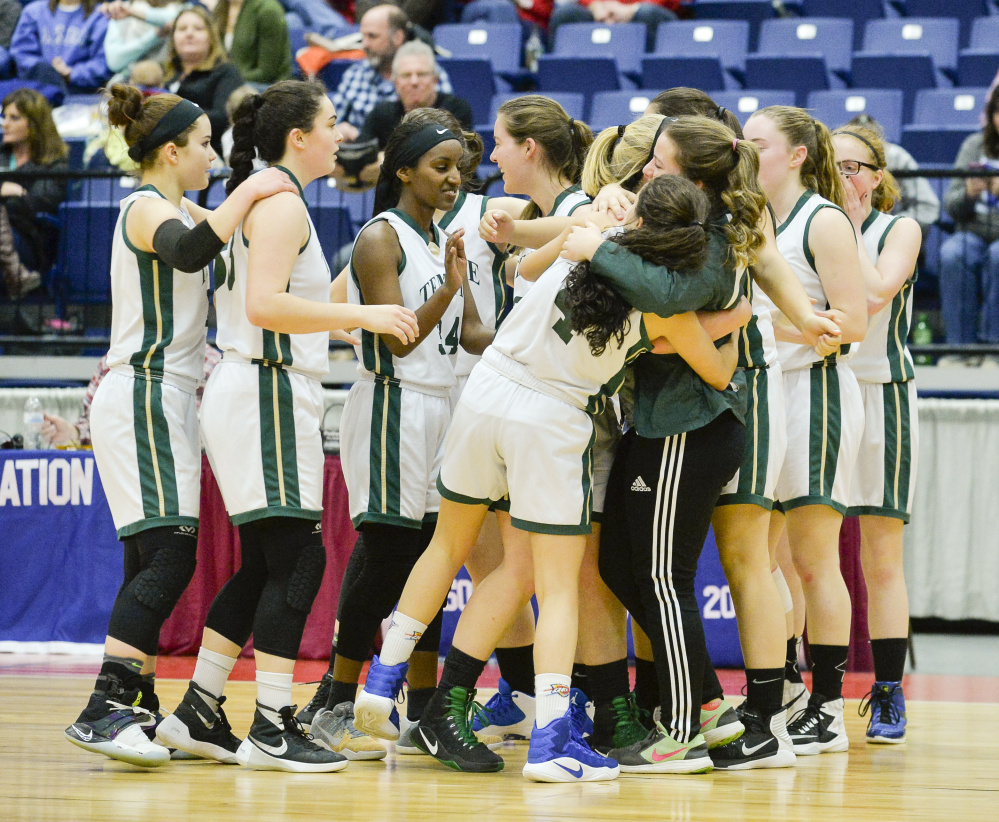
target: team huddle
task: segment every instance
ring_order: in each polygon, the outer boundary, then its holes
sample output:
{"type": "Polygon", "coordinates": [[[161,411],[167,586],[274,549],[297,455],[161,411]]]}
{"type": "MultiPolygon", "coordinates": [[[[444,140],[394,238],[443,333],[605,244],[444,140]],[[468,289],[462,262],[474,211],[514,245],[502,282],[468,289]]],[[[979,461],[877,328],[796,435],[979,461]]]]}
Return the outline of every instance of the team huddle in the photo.
{"type": "Polygon", "coordinates": [[[189,755],[261,769],[324,773],[385,756],[391,739],[397,754],[428,755],[459,771],[499,772],[503,739],[529,738],[526,779],[548,782],[608,780],[624,772],[680,773],[794,766],[797,756],[847,750],[842,692],[852,605],[838,564],[842,516],[859,515],[876,679],[867,701],[869,742],[904,743],[906,719],[902,685],[909,617],[900,551],[915,482],[917,434],[914,370],[906,346],[921,230],[913,220],[889,215],[898,195],[879,132],[868,126],[829,130],[800,108],[761,108],[745,124],[692,88],[665,91],[632,123],[594,134],[546,96],[527,95],[502,104],[494,128],[494,151],[508,197],[488,197],[469,190],[484,149],[448,112],[422,108],[407,114],[385,147],[372,218],[357,235],[348,267],[333,279],[302,196],[305,186],[332,171],[341,137],[326,91],[315,83],[285,81],[243,101],[235,114],[228,199],[210,212],[182,196],[207,185],[212,154],[208,118],[193,103],[117,85],[109,93],[109,121],[122,129],[143,184],[122,202],[112,250],[113,342],[91,413],[93,449],[125,554],[125,578],[113,607],[101,671],[89,703],[65,736],[79,747],[146,767],[189,755]],[[329,669],[306,708],[291,705],[292,677],[305,623],[323,578],[321,392],[331,335],[354,343],[359,368],[341,419],[341,458],[357,540],[342,581],[329,669]],[[192,682],[175,712],[163,717],[154,688],[159,632],[194,572],[203,445],[240,538],[243,564],[211,604],[192,682]],[[746,700],[736,708],[726,700],[706,648],[693,580],[709,527],[713,530],[736,610],[746,670],[746,700]],[[258,699],[246,739],[234,735],[223,708],[226,679],[252,634],[258,699]],[[438,681],[438,651],[444,602],[462,565],[475,583],[438,681]],[[211,374],[198,411],[212,260],[221,362],[211,374]],[[476,683],[494,651],[501,671],[499,691],[483,708],[475,702],[476,683]],[[796,666],[806,618],[813,675],[810,694],[796,666]],[[393,619],[359,693],[359,677],[382,622],[393,619]],[[629,684],[628,616],[635,648],[636,689],[629,684]]]}

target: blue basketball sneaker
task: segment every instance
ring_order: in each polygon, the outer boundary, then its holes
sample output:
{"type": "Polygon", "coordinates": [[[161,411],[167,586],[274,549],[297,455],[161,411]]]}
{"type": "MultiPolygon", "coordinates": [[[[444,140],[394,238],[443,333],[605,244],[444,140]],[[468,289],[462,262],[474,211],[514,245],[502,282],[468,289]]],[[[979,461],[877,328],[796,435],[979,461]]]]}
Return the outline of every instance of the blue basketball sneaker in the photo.
{"type": "Polygon", "coordinates": [[[383,665],[376,654],[371,663],[364,688],[355,700],[354,709],[354,724],[357,729],[367,734],[389,740],[398,740],[400,733],[398,714],[395,706],[400,697],[408,668],[408,661],[394,665],[383,665]]]}
{"type": "Polygon", "coordinates": [[[495,734],[507,739],[525,739],[530,738],[535,718],[535,697],[518,691],[512,691],[509,685],[504,679],[500,678],[497,693],[486,703],[481,712],[482,716],[476,715],[473,719],[472,728],[476,733],[495,734]]]}
{"type": "Polygon", "coordinates": [[[592,736],[594,727],[593,723],[594,705],[583,691],[573,687],[570,691],[570,705],[569,712],[577,737],[581,739],[592,736]]]}
{"type": "Polygon", "coordinates": [[[523,769],[523,776],[531,781],[544,782],[568,782],[603,781],[615,779],[619,774],[619,767],[617,762],[594,752],[575,733],[571,716],[567,714],[540,729],[535,725],[531,734],[528,760],[523,769]]]}
{"type": "Polygon", "coordinates": [[[906,742],[906,729],[907,721],[904,697],[901,682],[875,682],[871,691],[860,706],[859,713],[864,717],[870,710],[870,717],[866,737],[867,743],[898,744],[906,742]]]}

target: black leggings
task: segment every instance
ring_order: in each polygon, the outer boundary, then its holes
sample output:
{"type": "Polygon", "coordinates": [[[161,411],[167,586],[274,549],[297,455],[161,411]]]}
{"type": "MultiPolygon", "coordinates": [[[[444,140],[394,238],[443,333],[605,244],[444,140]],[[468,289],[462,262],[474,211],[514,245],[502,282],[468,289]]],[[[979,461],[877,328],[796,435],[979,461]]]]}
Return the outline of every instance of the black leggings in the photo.
{"type": "Polygon", "coordinates": [[[677,741],[689,743],[700,731],[700,705],[722,693],[708,656],[694,586],[697,565],[720,491],[740,466],[745,439],[745,427],[728,411],[701,428],[684,434],[656,439],[643,438],[630,430],[622,441],[610,475],[602,525],[599,570],[606,585],[618,597],[650,639],[655,659],[659,686],[662,724],[677,741]]]}

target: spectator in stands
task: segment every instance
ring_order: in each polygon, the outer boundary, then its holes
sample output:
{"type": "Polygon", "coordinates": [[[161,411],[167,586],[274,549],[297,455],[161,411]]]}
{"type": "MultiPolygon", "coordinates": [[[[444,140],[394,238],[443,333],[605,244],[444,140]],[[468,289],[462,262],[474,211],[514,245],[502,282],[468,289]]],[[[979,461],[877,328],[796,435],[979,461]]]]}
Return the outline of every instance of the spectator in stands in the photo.
{"type": "MultiPolygon", "coordinates": [[[[398,6],[411,22],[428,30],[432,30],[436,25],[444,21],[445,0],[391,0],[392,5],[398,6]]],[[[385,0],[358,0],[354,5],[354,13],[355,19],[360,19],[372,8],[385,0]]]]}
{"type": "Polygon", "coordinates": [[[324,0],[281,0],[281,4],[287,11],[298,15],[307,31],[317,33],[326,37],[336,37],[344,34],[346,29],[352,25],[353,17],[352,9],[353,5],[352,0],[332,0],[328,3],[324,0]]]}
{"type": "Polygon", "coordinates": [[[398,100],[379,102],[369,114],[361,131],[360,140],[378,139],[379,149],[384,150],[393,130],[402,120],[406,113],[418,108],[436,108],[448,111],[456,117],[463,129],[470,132],[474,129],[472,111],[468,102],[462,98],[438,91],[439,68],[432,49],[420,40],[404,43],[395,54],[392,64],[392,80],[398,100]]]}
{"type": "Polygon", "coordinates": [[[13,71],[13,63],[10,56],[9,49],[13,35],[23,7],[19,0],[0,0],[0,77],[9,77],[13,71]]]}
{"type": "Polygon", "coordinates": [[[953,178],[945,197],[944,206],[957,225],[957,231],[942,242],[940,265],[940,295],[947,344],[975,343],[980,339],[992,343],[999,343],[999,88],[995,88],[989,96],[985,111],[986,119],[982,130],[971,135],[963,142],[954,164],[955,169],[996,169],[997,177],[953,178]],[[982,320],[979,331],[979,313],[982,320]]]}
{"type": "MultiPolygon", "coordinates": [[[[52,226],[37,219],[40,213],[55,214],[66,195],[66,181],[47,178],[15,178],[0,183],[0,264],[7,293],[11,299],[18,299],[41,285],[41,275],[48,270],[54,260],[55,232],[52,226]]],[[[30,172],[50,171],[63,172],[68,170],[67,162],[68,148],[57,132],[48,101],[38,91],[22,88],[7,95],[2,101],[3,139],[0,148],[0,168],[30,172]]]]}
{"type": "Polygon", "coordinates": [[[676,9],[680,7],[680,0],[568,0],[568,2],[557,2],[551,16],[549,26],[549,41],[553,46],[558,26],[567,23],[595,22],[604,24],[625,23],[632,22],[645,24],[647,28],[646,51],[654,51],[656,31],[659,24],[677,19],[676,9]]]}
{"type": "Polygon", "coordinates": [[[108,21],[104,15],[96,12],[97,0],[36,0],[25,6],[15,29],[9,52],[16,63],[19,77],[38,81],[76,92],[96,91],[110,76],[104,54],[103,44],[108,21]]]}
{"type": "Polygon", "coordinates": [[[218,30],[210,13],[200,6],[192,6],[183,10],[175,21],[167,60],[164,67],[168,90],[200,106],[207,114],[212,126],[212,145],[217,154],[221,154],[221,137],[230,125],[225,106],[233,91],[244,83],[239,69],[228,60],[218,30]]]}
{"type": "Polygon", "coordinates": [[[240,72],[247,83],[258,84],[261,88],[281,80],[290,78],[292,59],[288,30],[284,10],[277,0],[219,0],[214,10],[214,17],[230,59],[240,72]]]}
{"type": "Polygon", "coordinates": [[[126,73],[134,63],[148,58],[160,62],[166,57],[167,39],[173,23],[182,9],[182,3],[168,0],[113,0],[99,5],[98,10],[109,19],[104,42],[104,55],[109,70],[116,75],[126,73]]]}
{"type": "MultiPolygon", "coordinates": [[[[392,79],[392,64],[396,51],[414,35],[410,21],[404,12],[394,5],[380,4],[367,11],[361,20],[360,28],[366,59],[349,66],[338,87],[331,98],[338,113],[338,126],[347,142],[357,140],[365,121],[377,103],[398,98],[392,79]]],[[[446,71],[440,70],[438,91],[450,94],[452,90],[446,71]]]]}
{"type": "MultiPolygon", "coordinates": [[[[938,221],[940,214],[940,201],[925,177],[908,177],[895,180],[901,188],[901,198],[892,213],[914,219],[921,227],[924,239],[930,227],[938,221]]],[[[919,165],[909,152],[899,145],[883,140],[886,151],[886,166],[893,172],[901,170],[918,170],[919,165]]],[[[874,118],[865,113],[852,118],[845,127],[860,126],[873,128],[880,133],[881,127],[874,118]]]]}
{"type": "Polygon", "coordinates": [[[554,4],[553,0],[473,0],[462,9],[461,23],[472,23],[480,21],[492,23],[502,23],[521,22],[527,34],[534,26],[547,31],[554,4]]]}

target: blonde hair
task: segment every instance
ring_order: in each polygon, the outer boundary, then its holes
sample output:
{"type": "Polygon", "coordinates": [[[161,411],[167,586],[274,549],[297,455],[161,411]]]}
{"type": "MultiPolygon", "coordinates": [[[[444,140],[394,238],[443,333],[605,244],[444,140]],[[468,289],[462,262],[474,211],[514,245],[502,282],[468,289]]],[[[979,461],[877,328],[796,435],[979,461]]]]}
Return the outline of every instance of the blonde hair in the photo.
{"type": "Polygon", "coordinates": [[[756,262],[758,249],[766,242],[761,226],[767,199],[759,185],[759,150],[752,142],[738,139],[731,129],[716,119],[700,116],[679,117],[668,123],[664,131],[676,148],[675,159],[686,178],[702,185],[711,202],[714,215],[724,209],[732,216],[724,230],[736,266],[750,266],[756,262]]]}
{"type": "Polygon", "coordinates": [[[593,199],[605,185],[627,181],[635,175],[641,173],[649,158],[649,153],[659,127],[665,118],[661,115],[651,114],[642,117],[624,127],[619,126],[607,128],[598,134],[588,152],[581,176],[581,185],[584,192],[593,199]]]}
{"type": "Polygon", "coordinates": [[[193,14],[199,17],[206,25],[209,37],[209,52],[205,60],[194,69],[208,71],[215,68],[219,63],[227,61],[227,55],[217,26],[211,14],[204,8],[200,6],[186,6],[173,22],[168,40],[168,47],[167,58],[164,65],[164,75],[166,80],[171,80],[179,73],[180,65],[180,59],[177,53],[174,36],[177,24],[184,15],[193,14]]]}
{"type": "Polygon", "coordinates": [[[792,149],[799,146],[806,147],[806,158],[800,169],[800,179],[803,185],[840,207],[845,208],[846,198],[842,180],[835,162],[835,155],[830,133],[826,126],[801,108],[786,106],[770,106],[756,111],[751,118],[767,116],[784,136],[792,149]]]}
{"type": "Polygon", "coordinates": [[[850,137],[859,144],[873,162],[883,172],[883,178],[871,195],[871,203],[873,210],[889,213],[901,198],[901,190],[897,181],[887,167],[883,131],[875,121],[864,123],[852,122],[833,131],[832,137],[839,135],[850,137]]]}
{"type": "MultiPolygon", "coordinates": [[[[573,184],[579,184],[588,149],[593,141],[593,135],[588,125],[570,117],[557,102],[541,95],[525,95],[504,102],[499,108],[497,117],[503,121],[504,128],[517,143],[522,143],[529,138],[533,139],[542,150],[544,165],[557,177],[567,179],[573,184]]],[[[522,219],[527,220],[541,216],[540,208],[532,200],[523,212],[522,219]]]]}

